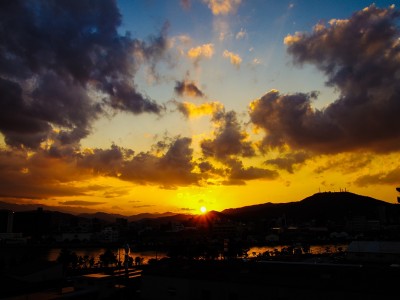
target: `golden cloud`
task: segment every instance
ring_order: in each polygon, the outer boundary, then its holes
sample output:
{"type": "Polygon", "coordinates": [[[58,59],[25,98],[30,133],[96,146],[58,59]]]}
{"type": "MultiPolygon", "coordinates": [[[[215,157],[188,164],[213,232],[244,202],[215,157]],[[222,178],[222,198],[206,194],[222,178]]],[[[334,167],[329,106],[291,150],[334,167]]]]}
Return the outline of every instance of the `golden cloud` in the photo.
{"type": "Polygon", "coordinates": [[[242,59],[239,55],[234,53],[227,50],[226,49],[223,53],[223,57],[225,58],[229,58],[232,65],[239,67],[242,61],[242,59]]]}
{"type": "Polygon", "coordinates": [[[187,52],[188,57],[192,59],[200,59],[201,57],[210,58],[213,56],[214,52],[214,45],[211,43],[207,43],[209,44],[204,44],[200,46],[192,48],[187,52]]]}
{"type": "Polygon", "coordinates": [[[207,115],[213,115],[217,112],[223,110],[224,108],[223,104],[219,102],[208,102],[198,105],[188,102],[178,103],[178,109],[188,118],[195,118],[207,115]]]}
{"type": "Polygon", "coordinates": [[[205,0],[206,3],[208,3],[208,7],[212,10],[213,15],[226,15],[232,13],[234,13],[241,2],[241,0],[205,0]]]}

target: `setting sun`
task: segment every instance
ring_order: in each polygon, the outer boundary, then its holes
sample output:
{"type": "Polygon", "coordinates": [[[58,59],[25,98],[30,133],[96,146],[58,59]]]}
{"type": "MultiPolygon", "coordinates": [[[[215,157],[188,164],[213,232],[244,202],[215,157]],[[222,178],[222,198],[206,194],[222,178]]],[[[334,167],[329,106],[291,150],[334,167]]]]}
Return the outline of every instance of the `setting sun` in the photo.
{"type": "Polygon", "coordinates": [[[207,212],[207,208],[204,206],[203,205],[200,209],[200,212],[203,214],[207,212]]]}

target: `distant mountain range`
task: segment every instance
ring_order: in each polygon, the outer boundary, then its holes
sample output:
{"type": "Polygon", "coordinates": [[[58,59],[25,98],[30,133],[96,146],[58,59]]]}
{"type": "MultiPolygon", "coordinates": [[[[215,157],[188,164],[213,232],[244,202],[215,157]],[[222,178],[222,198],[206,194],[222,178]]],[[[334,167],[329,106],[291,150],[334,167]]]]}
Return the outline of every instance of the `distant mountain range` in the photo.
{"type": "Polygon", "coordinates": [[[101,212],[98,212],[94,213],[87,213],[79,214],[80,217],[89,218],[96,218],[110,222],[114,222],[117,218],[124,218],[128,220],[130,222],[142,220],[147,219],[153,219],[169,217],[178,215],[175,213],[170,212],[160,213],[141,213],[136,215],[126,216],[118,214],[112,214],[101,212]]]}
{"type": "MultiPolygon", "coordinates": [[[[207,213],[209,217],[216,218],[225,218],[240,221],[268,220],[280,218],[297,223],[306,220],[329,220],[338,221],[350,218],[356,216],[364,216],[371,219],[379,219],[384,215],[390,217],[391,214],[399,214],[400,204],[393,204],[372,198],[347,192],[329,192],[327,193],[318,193],[297,202],[281,203],[268,203],[237,208],[226,209],[221,212],[211,212],[207,213]]],[[[63,208],[32,204],[26,205],[0,202],[0,209],[12,210],[18,212],[37,210],[40,206],[45,212],[54,211],[58,211],[58,215],[61,213],[69,214],[71,218],[76,217],[90,219],[96,218],[108,222],[115,222],[116,218],[126,218],[129,222],[150,220],[157,223],[178,222],[182,222],[190,219],[196,221],[197,216],[189,214],[178,214],[170,212],[162,213],[144,213],[128,216],[117,214],[112,214],[101,212],[88,212],[77,214],[73,214],[66,212],[63,208]]]]}
{"type": "Polygon", "coordinates": [[[62,213],[90,219],[95,218],[105,221],[110,222],[115,222],[116,218],[125,218],[130,222],[145,219],[150,219],[174,216],[178,213],[167,212],[163,213],[142,213],[134,215],[129,216],[118,214],[113,214],[102,212],[97,212],[90,209],[85,209],[89,212],[80,213],[76,213],[76,209],[70,209],[65,207],[59,206],[50,206],[39,204],[16,204],[0,201],[0,209],[6,210],[10,210],[16,212],[23,212],[34,211],[40,208],[46,211],[58,212],[62,213]]]}

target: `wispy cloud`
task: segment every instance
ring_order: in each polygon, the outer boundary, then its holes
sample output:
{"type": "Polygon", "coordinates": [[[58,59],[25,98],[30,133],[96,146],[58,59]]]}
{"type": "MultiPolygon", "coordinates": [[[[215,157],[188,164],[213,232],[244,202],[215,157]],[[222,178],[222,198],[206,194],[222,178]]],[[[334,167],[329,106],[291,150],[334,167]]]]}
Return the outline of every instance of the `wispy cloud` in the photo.
{"type": "Polygon", "coordinates": [[[242,28],[241,29],[238,33],[237,31],[236,38],[238,40],[245,38],[247,36],[247,32],[242,28]]]}
{"type": "Polygon", "coordinates": [[[94,206],[104,204],[107,202],[86,201],[80,200],[71,200],[69,201],[61,201],[57,202],[61,205],[70,206],[94,206]]]}
{"type": "Polygon", "coordinates": [[[189,118],[194,118],[203,116],[207,115],[211,115],[211,116],[224,109],[224,107],[222,103],[218,102],[208,102],[197,105],[193,103],[187,102],[175,102],[179,111],[186,117],[189,118]]]}
{"type": "Polygon", "coordinates": [[[224,58],[228,58],[229,59],[231,64],[238,68],[240,67],[242,60],[242,59],[239,55],[234,53],[227,50],[224,50],[223,55],[224,58]]]}
{"type": "Polygon", "coordinates": [[[200,59],[205,58],[209,59],[210,58],[214,55],[214,45],[211,43],[207,43],[209,44],[204,44],[200,46],[194,47],[188,50],[187,54],[189,58],[195,60],[193,61],[198,62],[200,59]]]}
{"type": "Polygon", "coordinates": [[[241,0],[203,0],[204,2],[208,4],[208,6],[214,15],[225,15],[233,13],[235,13],[237,9],[241,2],[241,0]]]}

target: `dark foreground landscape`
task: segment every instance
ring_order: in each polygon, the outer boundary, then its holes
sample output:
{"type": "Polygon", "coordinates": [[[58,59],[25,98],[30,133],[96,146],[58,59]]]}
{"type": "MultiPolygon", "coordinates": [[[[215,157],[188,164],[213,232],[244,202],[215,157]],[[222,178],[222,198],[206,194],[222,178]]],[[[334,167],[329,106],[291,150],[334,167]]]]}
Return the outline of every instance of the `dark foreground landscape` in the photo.
{"type": "Polygon", "coordinates": [[[346,192],[334,193],[318,193],[301,201],[283,204],[265,204],[198,215],[172,214],[123,217],[103,214],[77,216],[43,209],[13,211],[7,208],[1,211],[0,273],[2,284],[1,299],[249,299],[346,299],[351,297],[366,299],[396,299],[397,283],[400,278],[400,211],[398,205],[346,192]]]}

